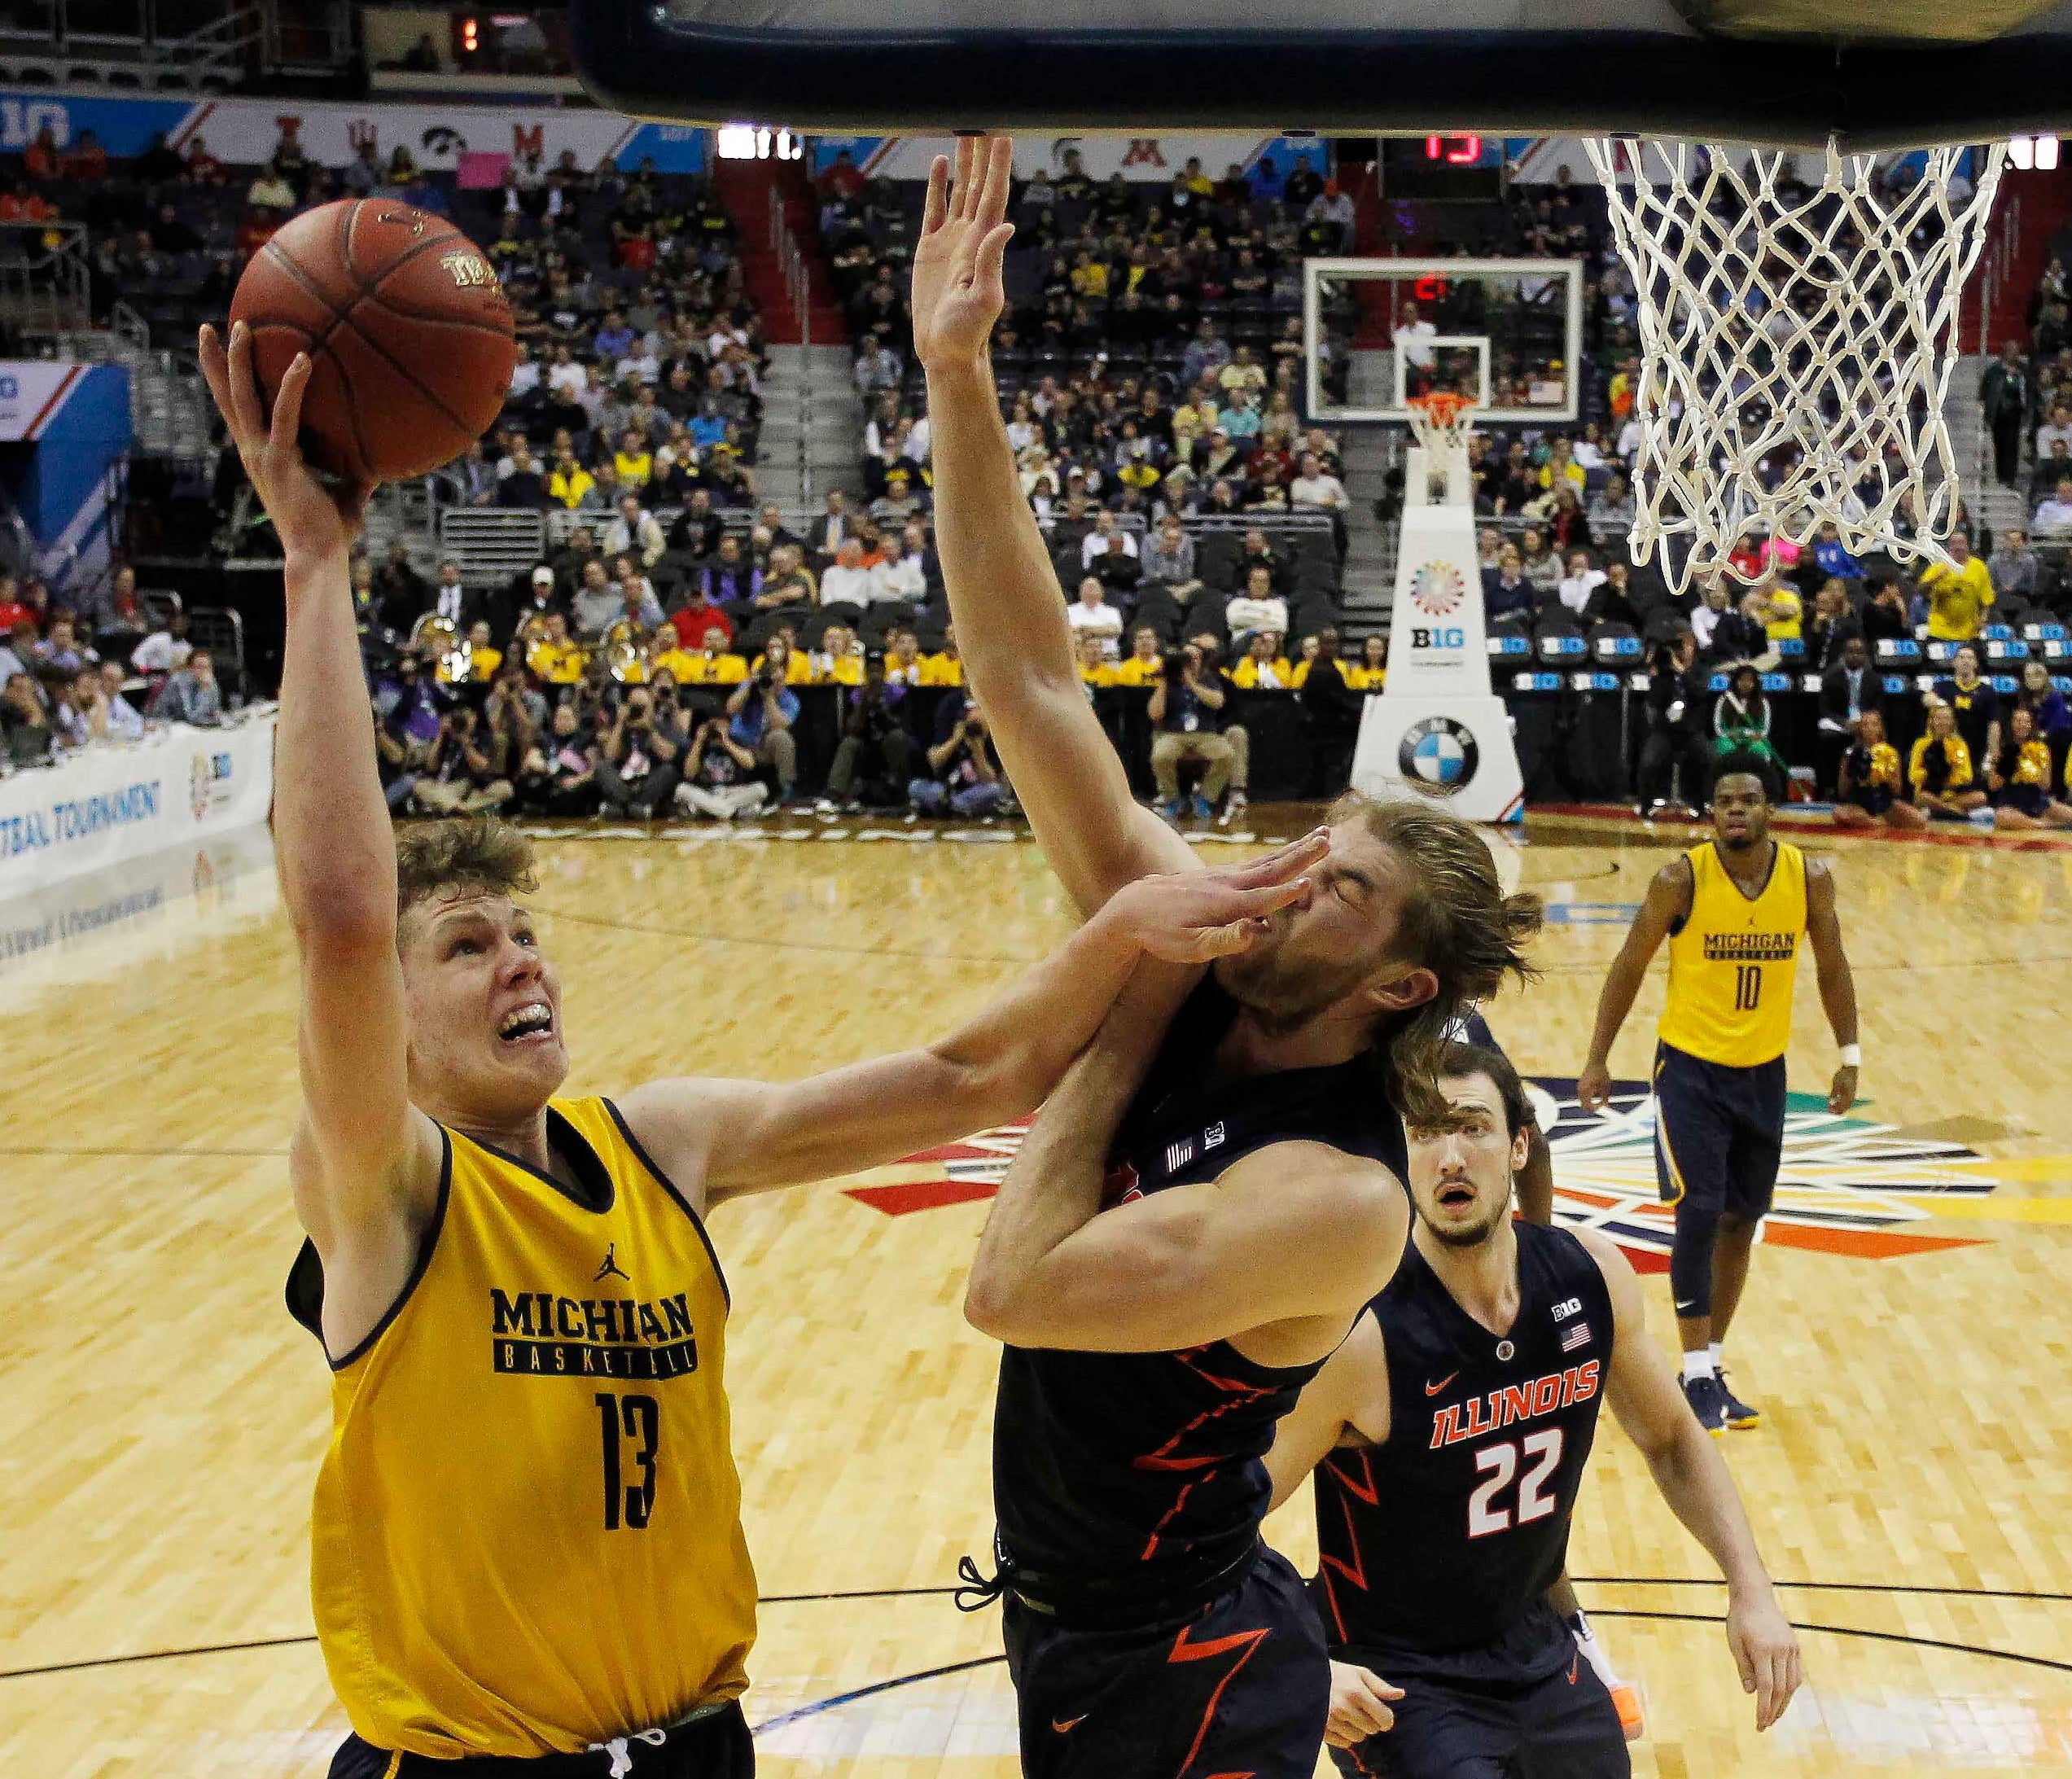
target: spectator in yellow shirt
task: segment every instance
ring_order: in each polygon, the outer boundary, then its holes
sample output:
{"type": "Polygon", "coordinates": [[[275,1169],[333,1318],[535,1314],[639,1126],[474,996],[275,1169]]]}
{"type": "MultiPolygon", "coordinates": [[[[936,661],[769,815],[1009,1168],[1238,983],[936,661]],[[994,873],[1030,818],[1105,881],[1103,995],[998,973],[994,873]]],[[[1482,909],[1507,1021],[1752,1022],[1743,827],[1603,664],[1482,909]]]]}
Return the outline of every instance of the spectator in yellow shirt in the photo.
{"type": "Polygon", "coordinates": [[[735,686],[748,677],[747,663],[742,655],[730,651],[725,632],[715,624],[704,630],[702,649],[694,652],[673,650],[662,659],[682,685],[735,686]]]}
{"type": "Polygon", "coordinates": [[[597,485],[595,478],[575,458],[572,450],[563,449],[557,454],[554,467],[547,483],[550,497],[570,511],[579,508],[597,485]]]}
{"type": "Polygon", "coordinates": [[[1238,661],[1230,675],[1233,683],[1241,690],[1292,690],[1293,671],[1289,662],[1280,654],[1281,638],[1270,630],[1259,630],[1251,636],[1246,655],[1238,661]]]}
{"type": "Polygon", "coordinates": [[[1564,480],[1572,484],[1579,495],[1587,486],[1587,473],[1580,464],[1575,462],[1570,441],[1566,438],[1557,436],[1552,442],[1548,459],[1539,471],[1540,485],[1544,489],[1554,489],[1564,480]]]}
{"type": "Polygon", "coordinates": [[[1744,614],[1763,625],[1771,642],[1803,639],[1803,601],[1797,592],[1773,581],[1753,588],[1744,601],[1744,614]]]}
{"type": "Polygon", "coordinates": [[[539,680],[549,685],[574,685],[581,682],[588,661],[589,650],[568,637],[565,616],[558,611],[546,616],[545,635],[527,649],[526,664],[539,680]]]}
{"type": "Polygon", "coordinates": [[[1349,690],[1357,692],[1379,692],[1385,688],[1387,646],[1386,639],[1379,634],[1369,635],[1363,644],[1361,659],[1356,663],[1341,662],[1341,673],[1349,690]]]}
{"type": "Polygon", "coordinates": [[[782,668],[784,684],[791,686],[811,683],[811,664],[806,653],[794,649],[792,633],[786,628],[779,629],[769,638],[763,652],[756,656],[748,668],[751,676],[760,673],[766,666],[782,668]]]}
{"type": "Polygon", "coordinates": [[[653,457],[644,435],[637,429],[629,428],[623,436],[620,445],[613,459],[620,486],[629,492],[644,489],[654,473],[653,457]]]}
{"type": "Polygon", "coordinates": [[[1107,659],[1104,641],[1101,637],[1082,632],[1078,639],[1078,664],[1080,676],[1084,684],[1090,690],[1110,688],[1117,683],[1114,666],[1107,659]]]}
{"type": "Polygon", "coordinates": [[[946,629],[943,648],[939,652],[922,656],[921,684],[925,686],[960,687],[965,683],[962,667],[957,650],[953,624],[946,629]]]}
{"type": "Polygon", "coordinates": [[[824,631],[819,647],[808,652],[808,659],[811,675],[810,684],[859,686],[864,682],[864,660],[853,634],[846,625],[833,624],[824,631]]]}
{"type": "Polygon", "coordinates": [[[1142,689],[1157,684],[1163,675],[1163,658],[1159,634],[1154,627],[1144,624],[1133,629],[1131,655],[1112,668],[1112,685],[1142,689]]]}
{"type": "Polygon", "coordinates": [[[1952,536],[1947,546],[1954,567],[1934,563],[1921,575],[1919,585],[1930,601],[1928,629],[1930,640],[1959,641],[1977,638],[1986,611],[1995,602],[1995,593],[1987,563],[1973,554],[1968,537],[1960,530],[1952,536]]]}

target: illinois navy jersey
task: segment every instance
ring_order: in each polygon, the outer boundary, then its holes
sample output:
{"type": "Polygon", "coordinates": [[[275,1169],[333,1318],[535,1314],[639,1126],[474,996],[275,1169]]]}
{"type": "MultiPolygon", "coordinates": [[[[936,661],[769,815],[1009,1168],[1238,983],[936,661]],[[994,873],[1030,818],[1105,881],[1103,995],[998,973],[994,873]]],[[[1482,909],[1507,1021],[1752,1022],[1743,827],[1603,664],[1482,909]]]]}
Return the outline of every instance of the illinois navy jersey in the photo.
{"type": "MultiPolygon", "coordinates": [[[[1277,1423],[1322,1362],[1289,1369],[1260,1366],[1221,1341],[1184,1352],[1135,1354],[1005,1348],[997,1399],[994,1452],[996,1505],[1002,1553],[1010,1567],[1065,1580],[1136,1577],[1154,1593],[1166,1577],[1177,1588],[1240,1565],[1252,1547],[1271,1492],[1263,1461],[1277,1423]]],[[[1216,1080],[1212,1058],[1238,1007],[1210,976],[1185,1003],[1119,1130],[1110,1163],[1109,1203],[1215,1177],[1243,1155],[1277,1141],[1312,1140],[1379,1160],[1403,1178],[1405,1142],[1378,1057],[1367,1054],[1338,1066],[1216,1080]]]]}
{"type": "Polygon", "coordinates": [[[1336,1450],[1315,1473],[1321,1565],[1315,1592],[1332,1644],[1375,1653],[1378,1672],[1453,1672],[1462,1660],[1497,1650],[1507,1678],[1531,1680],[1567,1664],[1575,1651],[1566,1629],[1544,1599],[1563,1567],[1572,1509],[1592,1445],[1615,1335],[1611,1301],[1598,1265],[1576,1236],[1563,1229],[1517,1225],[1520,1301],[1513,1326],[1501,1337],[1483,1327],[1452,1297],[1413,1243],[1395,1277],[1370,1306],[1385,1343],[1391,1405],[1388,1438],[1379,1445],[1336,1450]]]}

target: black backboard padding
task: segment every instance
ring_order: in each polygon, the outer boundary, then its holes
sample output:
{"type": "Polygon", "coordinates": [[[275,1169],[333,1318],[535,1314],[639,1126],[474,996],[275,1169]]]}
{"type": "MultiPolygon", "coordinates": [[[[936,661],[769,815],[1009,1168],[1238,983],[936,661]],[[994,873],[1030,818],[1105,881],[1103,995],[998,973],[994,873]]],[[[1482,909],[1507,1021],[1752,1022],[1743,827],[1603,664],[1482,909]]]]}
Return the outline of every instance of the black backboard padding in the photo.
{"type": "Polygon", "coordinates": [[[747,120],[809,131],[870,134],[990,129],[1049,132],[1105,129],[1146,135],[1185,128],[1306,129],[1329,133],[1636,134],[1816,147],[1833,136],[1845,149],[1903,147],[2072,129],[2072,7],[2061,8],[2048,26],[1975,46],[1759,44],[1658,29],[1443,32],[1134,31],[986,25],[957,30],[767,31],[671,20],[659,9],[624,0],[573,0],[571,32],[579,71],[600,102],[637,116],[714,122],[747,120]]]}

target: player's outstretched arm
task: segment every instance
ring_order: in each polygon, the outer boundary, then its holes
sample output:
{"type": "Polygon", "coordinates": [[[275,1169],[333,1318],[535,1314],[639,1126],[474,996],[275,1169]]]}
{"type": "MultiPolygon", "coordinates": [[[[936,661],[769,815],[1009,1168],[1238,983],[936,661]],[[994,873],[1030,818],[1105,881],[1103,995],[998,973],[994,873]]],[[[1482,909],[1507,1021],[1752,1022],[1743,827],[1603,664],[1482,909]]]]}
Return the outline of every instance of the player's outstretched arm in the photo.
{"type": "Polygon", "coordinates": [[[1636,1274],[1614,1243],[1592,1230],[1578,1230],[1604,1275],[1614,1308],[1614,1339],[1606,1396],[1613,1413],[1646,1460],[1664,1501],[1718,1565],[1730,1589],[1727,1636],[1745,1691],[1755,1695],[1757,1729],[1764,1731],[1781,1715],[1801,1681],[1801,1657],[1796,1635],[1785,1619],[1759,1553],[1739,1496],[1716,1444],[1693,1417],[1667,1361],[1646,1334],[1644,1301],[1636,1274]]]}
{"type": "Polygon", "coordinates": [[[966,676],[989,718],[1003,762],[1048,859],[1084,913],[1089,913],[1123,883],[1146,873],[1192,865],[1192,850],[1153,814],[1135,805],[1121,762],[1089,703],[1074,655],[1064,602],[1044,539],[1022,490],[992,376],[987,344],[1005,301],[1001,261],[1013,228],[1004,221],[1014,173],[1011,140],[963,138],[958,143],[955,182],[944,160],[935,162],[913,273],[912,309],[916,350],[926,373],[938,545],[966,676]]]}
{"type": "Polygon", "coordinates": [[[338,1245],[388,1242],[407,1255],[413,1207],[427,1214],[436,1185],[436,1132],[408,1105],[403,984],[396,947],[396,867],[391,825],[378,776],[373,726],[354,622],[348,559],[370,489],[327,489],[309,471],[296,440],[310,361],[300,356],[284,376],[269,418],[255,375],[249,330],[239,323],[227,348],[212,327],[200,331],[200,364],[244,466],[283,546],[286,633],[275,759],[274,823],[281,886],[300,952],[302,992],[299,1045],[304,1109],[290,1156],[299,1212],[328,1265],[338,1245]]]}
{"type": "Polygon", "coordinates": [[[672,1179],[701,1190],[704,1202],[865,1169],[1023,1115],[1041,1102],[1099,1028],[1117,995],[1146,957],[1192,966],[1243,950],[1262,932],[1266,916],[1310,893],[1304,873],[1325,854],[1329,836],[1322,830],[1244,865],[1141,879],[1121,890],[1058,951],[965,1025],[935,1045],[786,1084],[679,1079],[652,1082],[626,1097],[620,1107],[642,1143],[672,1179]]]}
{"type": "Polygon", "coordinates": [[[1610,1088],[1609,1060],[1611,1049],[1633,1005],[1654,954],[1688,909],[1693,882],[1688,863],[1680,858],[1660,869],[1651,881],[1643,904],[1605,977],[1601,990],[1588,1054],[1578,1080],[1578,1098],[1585,1110],[1599,1111],[1609,1103],[1610,1088]]]}
{"type": "MultiPolygon", "coordinates": [[[[1808,942],[1814,956],[1821,1002],[1836,1042],[1848,1057],[1855,1054],[1859,1041],[1858,1010],[1852,971],[1842,943],[1834,880],[1824,861],[1807,861],[1808,942]]],[[[1847,1111],[1857,1098],[1860,1065],[1845,1059],[1834,1071],[1827,1104],[1830,1111],[1838,1115],[1847,1111]]]]}
{"type": "Polygon", "coordinates": [[[1116,1001],[1095,1041],[1071,1067],[1025,1141],[992,1208],[966,1290],[966,1319],[981,1331],[1011,1345],[1086,1351],[1175,1351],[1274,1325],[1313,1320],[1327,1350],[1395,1268],[1408,1229],[1407,1199],[1387,1168],[1316,1142],[1280,1141],[1242,1158],[1215,1181],[1170,1188],[1099,1213],[1106,1155],[1115,1128],[1141,1082],[1185,984],[1155,966],[1141,971],[1116,1001]]]}

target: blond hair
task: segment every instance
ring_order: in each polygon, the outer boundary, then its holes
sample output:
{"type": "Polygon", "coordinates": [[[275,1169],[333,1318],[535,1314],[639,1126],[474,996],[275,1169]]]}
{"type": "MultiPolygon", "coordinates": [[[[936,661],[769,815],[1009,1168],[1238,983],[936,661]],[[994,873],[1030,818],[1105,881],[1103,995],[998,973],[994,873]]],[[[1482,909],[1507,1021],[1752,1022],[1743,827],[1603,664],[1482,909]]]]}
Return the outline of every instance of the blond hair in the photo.
{"type": "Polygon", "coordinates": [[[516,827],[495,817],[484,815],[416,824],[399,830],[396,836],[398,927],[414,905],[453,890],[494,894],[528,894],[537,886],[531,841],[516,827]]]}
{"type": "Polygon", "coordinates": [[[1496,991],[1508,975],[1524,983],[1535,975],[1522,948],[1541,929],[1540,898],[1530,893],[1505,894],[1488,848],[1474,827],[1439,808],[1412,800],[1379,801],[1350,791],[1334,803],[1328,816],[1332,825],[1356,820],[1405,865],[1407,881],[1392,955],[1395,960],[1433,971],[1439,986],[1432,1000],[1386,1021],[1377,1037],[1391,1099],[1408,1122],[1418,1128],[1443,1128],[1450,1122],[1451,1107],[1436,1088],[1450,1034],[1462,1015],[1496,991]]]}

